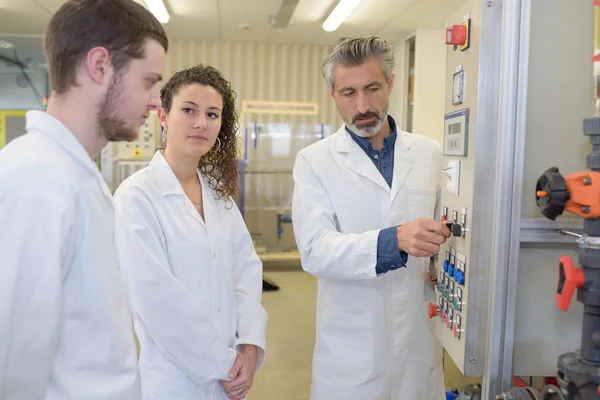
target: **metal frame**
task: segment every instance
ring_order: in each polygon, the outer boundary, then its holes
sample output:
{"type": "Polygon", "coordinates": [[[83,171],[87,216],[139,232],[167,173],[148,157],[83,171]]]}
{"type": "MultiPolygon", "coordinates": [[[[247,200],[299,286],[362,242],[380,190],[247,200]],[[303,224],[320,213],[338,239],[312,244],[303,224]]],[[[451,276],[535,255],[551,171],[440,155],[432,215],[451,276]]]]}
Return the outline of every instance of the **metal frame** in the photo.
{"type": "MultiPolygon", "coordinates": [[[[483,379],[483,398],[491,399],[512,386],[515,318],[520,241],[524,163],[528,68],[530,14],[531,0],[484,1],[482,24],[489,30],[482,30],[480,60],[479,77],[481,99],[478,104],[478,129],[477,138],[480,147],[494,143],[490,148],[497,151],[496,168],[484,168],[484,172],[475,176],[475,193],[487,193],[481,190],[490,190],[493,194],[493,207],[489,208],[494,211],[492,235],[474,235],[480,246],[472,247],[478,249],[482,246],[491,246],[491,252],[482,251],[477,257],[477,265],[489,265],[491,272],[488,288],[477,288],[489,291],[489,298],[480,292],[477,298],[488,299],[489,318],[486,326],[478,326],[488,333],[488,341],[485,353],[486,360],[483,379]],[[493,53],[501,50],[501,62],[496,66],[488,65],[495,60],[493,53]],[[498,99],[489,98],[495,93],[500,95],[498,99]],[[496,188],[489,188],[490,183],[495,184],[496,188]],[[483,179],[489,179],[488,183],[482,183],[483,179]]],[[[477,165],[486,166],[486,160],[481,159],[486,153],[478,150],[475,156],[477,165]]],[[[486,225],[485,218],[480,218],[477,232],[486,225]]],[[[485,210],[479,210],[478,216],[485,216],[485,210]]],[[[485,207],[482,200],[479,207],[485,207]]]]}
{"type": "Polygon", "coordinates": [[[521,220],[520,230],[520,234],[519,238],[521,243],[554,243],[575,244],[574,239],[560,234],[559,230],[564,228],[570,231],[582,231],[583,223],[583,219],[573,218],[566,218],[554,221],[543,218],[529,218],[521,220]]]}

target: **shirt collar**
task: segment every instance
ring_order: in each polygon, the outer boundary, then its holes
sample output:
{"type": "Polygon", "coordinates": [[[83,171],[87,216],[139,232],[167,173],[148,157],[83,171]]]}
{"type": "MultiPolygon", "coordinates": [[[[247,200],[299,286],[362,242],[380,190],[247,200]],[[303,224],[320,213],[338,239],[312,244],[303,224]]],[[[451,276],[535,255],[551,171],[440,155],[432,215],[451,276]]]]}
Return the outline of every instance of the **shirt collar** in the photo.
{"type": "MultiPolygon", "coordinates": [[[[158,179],[157,184],[160,189],[160,191],[163,196],[174,195],[180,195],[185,196],[185,193],[180,183],[164,155],[162,150],[157,150],[149,165],[152,168],[156,170],[158,179]]],[[[204,187],[205,184],[202,175],[198,169],[198,175],[204,187]]]]}
{"type": "Polygon", "coordinates": [[[100,175],[98,168],[83,146],[68,128],[60,121],[46,112],[37,110],[31,110],[26,113],[26,128],[27,132],[38,131],[47,136],[71,155],[71,157],[89,173],[93,175],[100,175]]]}
{"type": "MultiPolygon", "coordinates": [[[[391,152],[394,148],[395,143],[397,136],[397,127],[394,119],[388,114],[388,123],[390,127],[390,134],[384,138],[384,145],[383,149],[387,150],[391,152]]],[[[366,152],[374,151],[374,148],[369,140],[358,135],[353,132],[346,126],[346,130],[357,144],[366,152]]]]}

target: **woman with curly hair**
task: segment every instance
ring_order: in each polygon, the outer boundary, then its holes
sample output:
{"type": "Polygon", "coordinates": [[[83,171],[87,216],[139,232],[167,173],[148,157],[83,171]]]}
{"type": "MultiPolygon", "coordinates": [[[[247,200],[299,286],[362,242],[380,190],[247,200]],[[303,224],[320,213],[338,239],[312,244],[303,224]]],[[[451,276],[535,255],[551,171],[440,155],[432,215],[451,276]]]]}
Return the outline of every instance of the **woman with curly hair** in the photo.
{"type": "Polygon", "coordinates": [[[157,113],[166,138],[166,149],[156,153],[149,166],[133,174],[120,185],[114,196],[117,218],[115,234],[120,265],[131,296],[135,330],[140,342],[140,370],[143,400],[163,400],[244,399],[251,387],[254,373],[262,366],[265,356],[267,314],[261,304],[262,278],[262,264],[254,250],[251,238],[233,198],[237,191],[237,150],[236,141],[237,115],[234,104],[235,94],[220,72],[209,66],[200,65],[174,74],[161,91],[162,108],[157,113]]]}

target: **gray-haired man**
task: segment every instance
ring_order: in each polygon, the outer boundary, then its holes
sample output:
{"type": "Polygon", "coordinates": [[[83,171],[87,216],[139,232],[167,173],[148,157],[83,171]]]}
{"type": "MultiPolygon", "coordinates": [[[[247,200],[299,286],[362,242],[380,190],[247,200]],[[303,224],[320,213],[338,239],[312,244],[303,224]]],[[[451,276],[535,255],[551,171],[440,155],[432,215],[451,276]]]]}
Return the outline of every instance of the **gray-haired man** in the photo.
{"type": "Polygon", "coordinates": [[[433,219],[437,205],[438,187],[442,166],[441,146],[432,139],[398,130],[392,117],[388,115],[389,98],[394,82],[394,57],[392,48],[381,38],[371,36],[339,40],[323,64],[323,75],[345,125],[335,134],[303,150],[298,154],[294,170],[295,186],[293,204],[294,229],[304,269],[319,278],[316,345],[314,353],[311,400],[355,399],[368,400],[442,400],[444,396],[441,348],[426,317],[426,292],[434,290],[426,283],[425,274],[431,258],[451,234],[444,224],[433,219]]]}

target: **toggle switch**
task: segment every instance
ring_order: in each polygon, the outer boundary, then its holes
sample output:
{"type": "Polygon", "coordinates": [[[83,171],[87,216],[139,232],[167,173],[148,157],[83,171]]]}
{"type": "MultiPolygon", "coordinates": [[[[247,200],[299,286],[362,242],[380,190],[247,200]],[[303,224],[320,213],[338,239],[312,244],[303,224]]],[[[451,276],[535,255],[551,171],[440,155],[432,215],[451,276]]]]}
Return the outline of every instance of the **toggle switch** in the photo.
{"type": "Polygon", "coordinates": [[[462,225],[458,223],[450,221],[446,221],[445,224],[451,232],[452,236],[457,237],[464,237],[466,232],[469,230],[462,225]]]}

